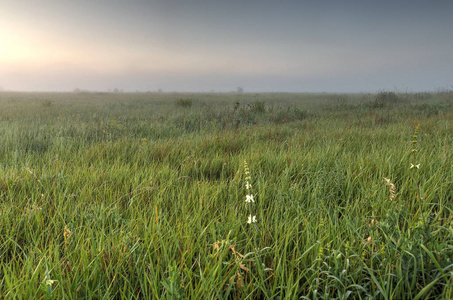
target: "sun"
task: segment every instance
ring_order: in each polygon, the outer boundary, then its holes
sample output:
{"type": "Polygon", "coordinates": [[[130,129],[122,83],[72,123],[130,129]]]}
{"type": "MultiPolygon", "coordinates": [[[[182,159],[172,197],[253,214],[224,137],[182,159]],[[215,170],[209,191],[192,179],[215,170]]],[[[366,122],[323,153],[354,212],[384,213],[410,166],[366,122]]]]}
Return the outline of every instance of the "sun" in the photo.
{"type": "Polygon", "coordinates": [[[3,68],[22,66],[32,66],[38,64],[44,55],[42,46],[41,48],[38,41],[39,37],[27,34],[18,30],[16,32],[0,26],[0,63],[3,68]]]}

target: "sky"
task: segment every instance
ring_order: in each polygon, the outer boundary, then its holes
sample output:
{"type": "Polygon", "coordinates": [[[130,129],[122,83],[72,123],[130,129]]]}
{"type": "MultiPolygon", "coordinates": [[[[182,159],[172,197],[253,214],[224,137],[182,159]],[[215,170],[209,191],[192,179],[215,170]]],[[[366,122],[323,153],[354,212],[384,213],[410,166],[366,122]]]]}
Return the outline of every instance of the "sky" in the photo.
{"type": "Polygon", "coordinates": [[[97,91],[108,91],[116,88],[129,91],[229,92],[241,87],[246,92],[374,92],[385,90],[417,92],[453,88],[453,0],[420,0],[372,0],[272,0],[80,0],[76,1],[48,0],[0,0],[0,89],[19,91],[71,91],[78,89],[97,91]]]}

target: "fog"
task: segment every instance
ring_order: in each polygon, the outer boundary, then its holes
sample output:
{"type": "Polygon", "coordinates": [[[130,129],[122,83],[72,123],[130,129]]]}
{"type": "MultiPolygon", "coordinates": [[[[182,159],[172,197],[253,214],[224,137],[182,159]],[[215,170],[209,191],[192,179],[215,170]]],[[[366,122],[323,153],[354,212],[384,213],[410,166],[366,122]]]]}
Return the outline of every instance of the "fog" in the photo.
{"type": "Polygon", "coordinates": [[[356,1],[279,1],[190,1],[96,1],[63,2],[47,0],[22,2],[5,0],[0,3],[0,86],[8,90],[39,91],[71,91],[75,88],[102,91],[118,88],[128,91],[151,91],[155,90],[200,92],[209,91],[228,92],[241,85],[245,91],[332,92],[372,92],[384,89],[418,91],[432,90],[453,85],[453,41],[450,37],[453,32],[453,3],[448,1],[412,1],[407,4],[391,1],[370,2],[356,1]]]}

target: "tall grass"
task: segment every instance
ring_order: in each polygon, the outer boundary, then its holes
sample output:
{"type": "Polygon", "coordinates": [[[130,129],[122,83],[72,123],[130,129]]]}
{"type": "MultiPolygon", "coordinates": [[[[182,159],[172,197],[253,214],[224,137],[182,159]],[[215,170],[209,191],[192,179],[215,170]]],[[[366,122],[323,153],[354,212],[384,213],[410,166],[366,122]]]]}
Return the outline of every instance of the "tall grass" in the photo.
{"type": "Polygon", "coordinates": [[[327,95],[293,94],[212,94],[34,94],[0,93],[0,297],[15,299],[183,299],[229,298],[242,299],[332,299],[447,299],[453,297],[453,227],[452,206],[453,184],[453,98],[451,93],[429,94],[327,95]],[[245,187],[251,183],[255,203],[251,206],[244,201],[252,192],[245,187]],[[247,224],[248,216],[256,216],[257,223],[247,224]]]}

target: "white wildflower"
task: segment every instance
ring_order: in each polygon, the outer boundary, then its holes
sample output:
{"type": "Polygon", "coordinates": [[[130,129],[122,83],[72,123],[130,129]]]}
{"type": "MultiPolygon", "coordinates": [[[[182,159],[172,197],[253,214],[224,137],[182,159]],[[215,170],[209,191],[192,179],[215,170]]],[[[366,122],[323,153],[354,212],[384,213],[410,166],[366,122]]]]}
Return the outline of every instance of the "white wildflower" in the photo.
{"type": "Polygon", "coordinates": [[[246,203],[255,202],[254,197],[253,195],[246,195],[246,201],[245,199],[246,203]]]}
{"type": "Polygon", "coordinates": [[[418,169],[420,168],[420,164],[415,165],[411,163],[410,169],[414,168],[414,167],[418,169]]]}
{"type": "Polygon", "coordinates": [[[249,215],[247,223],[249,224],[254,223],[256,223],[257,222],[256,217],[256,216],[249,215]]]}
{"type": "Polygon", "coordinates": [[[253,186],[248,182],[246,182],[246,188],[247,190],[251,188],[253,186]]]}

